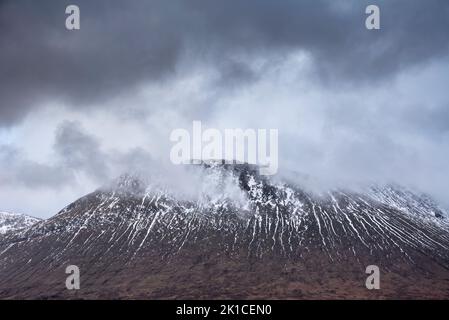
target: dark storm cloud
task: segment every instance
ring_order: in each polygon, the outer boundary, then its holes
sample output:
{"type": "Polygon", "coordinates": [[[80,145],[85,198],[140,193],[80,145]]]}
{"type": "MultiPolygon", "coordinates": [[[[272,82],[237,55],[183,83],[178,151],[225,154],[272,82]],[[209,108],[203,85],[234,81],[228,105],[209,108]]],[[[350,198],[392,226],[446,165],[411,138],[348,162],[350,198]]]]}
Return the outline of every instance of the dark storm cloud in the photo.
{"type": "Polygon", "coordinates": [[[445,0],[415,1],[273,1],[268,0],[246,1],[212,1],[200,0],[178,1],[79,1],[1,1],[0,7],[0,126],[7,126],[16,123],[41,103],[51,99],[80,108],[102,103],[121,93],[129,93],[140,84],[150,81],[168,81],[174,75],[179,62],[187,58],[191,65],[204,64],[217,68],[221,75],[215,85],[225,90],[230,86],[258,80],[258,73],[249,66],[258,56],[282,56],[296,50],[302,50],[311,55],[319,79],[331,81],[337,79],[339,83],[369,81],[392,75],[404,68],[448,53],[449,2],[445,0]],[[373,2],[381,7],[381,31],[369,31],[364,28],[365,6],[373,2]],[[81,31],[67,31],[65,27],[65,7],[69,4],[79,4],[81,12],[81,31]]]}
{"type": "Polygon", "coordinates": [[[93,137],[84,132],[80,124],[79,123],[66,121],[58,127],[54,149],[64,167],[71,170],[78,171],[83,171],[90,176],[100,180],[105,179],[108,175],[108,168],[106,162],[105,164],[106,155],[101,151],[99,142],[93,137]]]}

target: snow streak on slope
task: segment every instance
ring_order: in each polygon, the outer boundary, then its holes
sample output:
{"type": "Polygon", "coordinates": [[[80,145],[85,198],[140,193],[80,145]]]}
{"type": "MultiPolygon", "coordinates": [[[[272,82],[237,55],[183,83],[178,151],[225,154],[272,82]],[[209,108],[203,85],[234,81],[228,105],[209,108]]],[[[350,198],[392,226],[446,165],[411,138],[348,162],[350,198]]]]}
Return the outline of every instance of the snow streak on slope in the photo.
{"type": "Polygon", "coordinates": [[[307,288],[309,297],[333,296],[365,297],[364,278],[366,265],[377,264],[382,270],[386,285],[390,284],[389,297],[402,297],[403,288],[409,287],[406,297],[446,297],[449,271],[449,216],[429,198],[397,186],[374,187],[362,192],[335,190],[319,194],[309,192],[295,184],[260,176],[257,168],[249,165],[226,165],[216,164],[197,167],[201,178],[190,187],[196,191],[198,197],[185,197],[153,180],[124,175],[113,183],[81,198],[68,206],[55,216],[25,229],[0,235],[0,297],[37,297],[50,298],[71,297],[64,284],[65,266],[75,264],[84,272],[82,298],[89,297],[217,297],[218,292],[228,298],[231,291],[239,297],[251,295],[248,290],[261,297],[297,297],[297,293],[307,288]],[[352,295],[346,290],[356,290],[360,295],[352,295]],[[421,291],[417,293],[417,283],[421,284],[421,291]]]}
{"type": "MultiPolygon", "coordinates": [[[[436,207],[428,198],[418,196],[398,187],[372,188],[368,193],[357,193],[339,190],[317,195],[305,192],[298,186],[272,181],[259,175],[254,167],[247,165],[214,165],[204,168],[204,184],[191,187],[203,190],[203,197],[195,201],[180,200],[168,191],[143,182],[133,176],[123,176],[111,186],[99,190],[70,205],[53,218],[22,232],[11,235],[0,241],[0,256],[20,250],[30,253],[22,256],[11,256],[2,261],[22,259],[28,262],[36,247],[51,247],[50,253],[42,259],[52,264],[70,261],[75,256],[90,256],[99,260],[122,259],[128,262],[154,252],[164,257],[176,255],[186,247],[209,248],[230,255],[245,255],[249,258],[260,258],[276,256],[292,259],[301,259],[305,254],[316,251],[321,252],[331,261],[340,261],[348,258],[373,257],[413,262],[417,253],[441,260],[444,265],[449,259],[449,227],[447,214],[436,207]]],[[[0,262],[0,267],[6,267],[6,262],[0,262]]]]}

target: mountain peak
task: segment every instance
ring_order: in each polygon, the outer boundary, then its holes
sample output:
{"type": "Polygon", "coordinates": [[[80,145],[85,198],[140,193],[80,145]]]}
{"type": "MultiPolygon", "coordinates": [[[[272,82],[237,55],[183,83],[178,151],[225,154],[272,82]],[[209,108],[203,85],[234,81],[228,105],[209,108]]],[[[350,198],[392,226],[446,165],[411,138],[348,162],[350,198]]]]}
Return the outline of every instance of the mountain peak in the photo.
{"type": "Polygon", "coordinates": [[[134,173],[124,173],[110,183],[99,189],[102,190],[112,190],[116,192],[128,194],[140,194],[144,192],[148,183],[145,178],[141,175],[134,173]]]}

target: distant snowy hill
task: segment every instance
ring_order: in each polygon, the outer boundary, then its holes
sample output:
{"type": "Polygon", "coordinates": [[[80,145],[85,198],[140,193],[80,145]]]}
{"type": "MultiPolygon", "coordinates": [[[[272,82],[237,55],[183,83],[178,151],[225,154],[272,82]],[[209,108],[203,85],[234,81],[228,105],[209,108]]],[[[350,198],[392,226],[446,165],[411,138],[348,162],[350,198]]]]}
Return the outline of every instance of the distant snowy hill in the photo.
{"type": "Polygon", "coordinates": [[[31,226],[40,221],[40,219],[22,214],[13,213],[7,212],[0,212],[0,234],[4,234],[8,232],[23,229],[31,226]]]}

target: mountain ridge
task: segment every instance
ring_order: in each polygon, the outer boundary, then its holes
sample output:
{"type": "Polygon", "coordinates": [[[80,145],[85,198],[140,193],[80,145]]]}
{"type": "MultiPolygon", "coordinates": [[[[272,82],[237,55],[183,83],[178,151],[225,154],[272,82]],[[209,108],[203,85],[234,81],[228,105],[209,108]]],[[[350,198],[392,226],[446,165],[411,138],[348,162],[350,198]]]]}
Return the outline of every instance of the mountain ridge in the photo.
{"type": "Polygon", "coordinates": [[[102,187],[69,205],[55,216],[29,229],[0,238],[0,272],[8,276],[0,280],[0,297],[26,297],[30,295],[51,298],[67,297],[142,298],[220,298],[233,297],[256,298],[393,297],[447,297],[449,286],[449,226],[447,215],[428,199],[391,186],[362,193],[330,191],[319,196],[311,194],[298,187],[261,176],[249,165],[212,165],[202,167],[201,185],[191,186],[200,190],[201,197],[194,200],[180,199],[166,190],[147,185],[134,176],[124,175],[107,188],[102,187]],[[87,272],[84,291],[72,294],[65,289],[63,267],[70,264],[78,265],[87,272]],[[364,286],[365,267],[372,264],[379,265],[391,283],[380,293],[369,292],[364,286]],[[32,286],[36,273],[41,280],[36,287],[32,286]],[[134,289],[137,279],[144,280],[134,289]],[[22,286],[33,287],[29,293],[22,286]],[[397,288],[403,288],[402,295],[397,288]]]}

